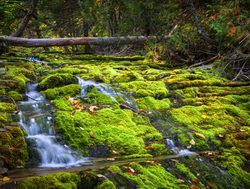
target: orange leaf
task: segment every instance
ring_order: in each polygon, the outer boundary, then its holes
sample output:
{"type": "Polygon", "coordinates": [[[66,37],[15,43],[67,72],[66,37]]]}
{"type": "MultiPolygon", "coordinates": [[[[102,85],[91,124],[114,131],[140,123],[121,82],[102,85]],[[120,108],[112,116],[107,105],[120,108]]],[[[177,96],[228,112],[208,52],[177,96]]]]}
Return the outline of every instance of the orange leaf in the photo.
{"type": "Polygon", "coordinates": [[[94,134],[92,130],[91,132],[90,130],[89,135],[91,138],[94,138],[94,134]]]}
{"type": "Polygon", "coordinates": [[[236,28],[237,27],[233,26],[229,29],[228,34],[229,36],[233,36],[236,32],[236,28]]]}

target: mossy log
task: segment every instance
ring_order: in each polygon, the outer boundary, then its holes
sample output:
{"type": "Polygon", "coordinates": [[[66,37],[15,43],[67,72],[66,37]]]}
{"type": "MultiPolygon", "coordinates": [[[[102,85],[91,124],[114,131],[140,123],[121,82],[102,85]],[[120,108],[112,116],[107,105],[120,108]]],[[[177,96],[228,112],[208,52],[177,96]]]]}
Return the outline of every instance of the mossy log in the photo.
{"type": "Polygon", "coordinates": [[[152,36],[138,36],[116,37],[85,37],[63,38],[42,38],[44,39],[32,38],[33,39],[15,37],[5,36],[0,36],[0,43],[4,43],[4,44],[16,46],[31,47],[41,47],[60,46],[81,45],[96,45],[100,46],[117,45],[121,45],[132,44],[141,45],[145,44],[148,40],[166,40],[170,38],[170,36],[166,35],[168,36],[160,37],[152,36]]]}

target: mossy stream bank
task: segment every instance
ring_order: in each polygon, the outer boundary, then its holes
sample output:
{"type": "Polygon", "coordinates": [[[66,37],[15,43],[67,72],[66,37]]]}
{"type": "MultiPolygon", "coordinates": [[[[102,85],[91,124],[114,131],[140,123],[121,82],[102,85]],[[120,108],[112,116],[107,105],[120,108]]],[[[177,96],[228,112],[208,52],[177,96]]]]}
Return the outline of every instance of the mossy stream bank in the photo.
{"type": "Polygon", "coordinates": [[[249,161],[250,137],[250,84],[243,82],[231,82],[219,77],[212,70],[190,69],[170,69],[164,64],[152,63],[137,57],[119,57],[71,56],[51,53],[43,54],[32,54],[44,61],[39,63],[31,62],[25,58],[28,54],[16,52],[9,54],[2,54],[0,60],[1,68],[0,93],[1,97],[0,110],[0,166],[3,173],[1,180],[8,180],[8,173],[5,168],[10,169],[29,166],[32,158],[31,143],[25,138],[26,134],[20,125],[15,122],[15,115],[18,111],[17,102],[26,98],[25,94],[26,84],[30,82],[39,81],[38,88],[45,97],[50,100],[54,107],[53,115],[54,119],[53,124],[54,129],[62,141],[84,156],[111,158],[124,157],[122,158],[149,157],[173,154],[170,147],[166,144],[166,139],[171,139],[179,149],[187,149],[201,152],[202,156],[198,158],[174,158],[170,161],[158,160],[153,160],[142,162],[131,162],[127,164],[109,166],[99,170],[74,173],[58,173],[25,179],[18,184],[18,188],[162,188],[248,188],[250,184],[249,161]],[[85,96],[81,96],[81,89],[75,76],[111,86],[116,91],[131,97],[138,107],[135,111],[126,104],[126,100],[119,95],[112,98],[98,91],[96,87],[87,87],[85,96]]]}

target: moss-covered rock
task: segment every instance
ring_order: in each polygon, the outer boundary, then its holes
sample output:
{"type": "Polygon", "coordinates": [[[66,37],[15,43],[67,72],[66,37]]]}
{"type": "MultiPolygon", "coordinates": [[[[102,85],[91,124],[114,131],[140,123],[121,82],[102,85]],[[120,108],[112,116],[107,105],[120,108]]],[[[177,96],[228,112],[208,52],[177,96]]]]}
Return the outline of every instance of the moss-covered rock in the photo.
{"type": "Polygon", "coordinates": [[[57,73],[55,74],[46,76],[38,85],[38,89],[41,90],[52,89],[50,88],[60,87],[65,85],[77,83],[77,78],[72,75],[73,74],[67,73],[57,73]]]}
{"type": "Polygon", "coordinates": [[[0,151],[1,156],[0,157],[4,163],[5,166],[9,168],[14,168],[18,166],[24,166],[27,159],[28,158],[27,145],[25,141],[23,130],[18,127],[12,127],[8,126],[10,127],[4,131],[0,131],[0,142],[1,146],[0,151]]]}
{"type": "Polygon", "coordinates": [[[68,85],[61,87],[56,87],[52,89],[48,89],[44,91],[43,91],[40,93],[46,97],[46,98],[51,99],[55,99],[61,96],[61,97],[66,96],[75,96],[80,95],[80,93],[81,89],[79,85],[75,84],[70,84],[72,85],[68,85]]]}
{"type": "Polygon", "coordinates": [[[15,91],[9,91],[7,94],[8,97],[14,99],[15,101],[19,101],[23,100],[23,98],[22,94],[19,93],[15,91]]]}
{"type": "Polygon", "coordinates": [[[119,166],[112,166],[108,169],[112,172],[115,172],[132,181],[136,184],[136,188],[141,188],[145,189],[158,188],[156,189],[165,188],[180,188],[181,184],[179,180],[173,175],[167,171],[162,167],[159,165],[152,164],[146,165],[143,166],[137,163],[132,163],[127,166],[117,167],[119,166]]]}
{"type": "Polygon", "coordinates": [[[163,81],[134,81],[126,83],[125,83],[121,83],[119,84],[122,89],[126,91],[133,92],[138,96],[136,97],[144,97],[149,96],[153,97],[157,99],[161,99],[168,96],[168,91],[163,81]]]}
{"type": "Polygon", "coordinates": [[[151,110],[159,110],[168,109],[170,107],[171,103],[169,99],[167,98],[160,100],[158,100],[153,97],[147,96],[149,97],[139,98],[137,101],[138,106],[140,109],[151,110]]]}
{"type": "Polygon", "coordinates": [[[61,134],[64,138],[70,142],[72,146],[86,153],[87,150],[89,154],[95,155],[95,150],[97,146],[107,146],[107,148],[103,155],[115,154],[117,155],[140,154],[148,153],[145,148],[146,142],[162,142],[162,135],[155,129],[151,126],[148,121],[141,117],[135,114],[130,110],[113,109],[107,108],[103,108],[95,113],[91,113],[76,111],[74,115],[71,114],[71,112],[61,111],[56,113],[55,118],[55,128],[57,132],[61,134]]]}
{"type": "Polygon", "coordinates": [[[97,89],[98,88],[93,87],[95,88],[91,89],[91,91],[87,93],[87,97],[88,97],[91,104],[111,104],[111,105],[115,103],[110,97],[104,94],[100,93],[97,89]]]}
{"type": "Polygon", "coordinates": [[[21,181],[17,188],[20,189],[46,189],[44,188],[53,189],[75,189],[79,188],[77,186],[79,182],[80,184],[80,176],[74,173],[61,172],[59,173],[53,174],[35,177],[31,177],[21,181]]]}
{"type": "Polygon", "coordinates": [[[0,102],[0,112],[10,112],[16,110],[16,105],[12,103],[8,103],[0,102]]]}

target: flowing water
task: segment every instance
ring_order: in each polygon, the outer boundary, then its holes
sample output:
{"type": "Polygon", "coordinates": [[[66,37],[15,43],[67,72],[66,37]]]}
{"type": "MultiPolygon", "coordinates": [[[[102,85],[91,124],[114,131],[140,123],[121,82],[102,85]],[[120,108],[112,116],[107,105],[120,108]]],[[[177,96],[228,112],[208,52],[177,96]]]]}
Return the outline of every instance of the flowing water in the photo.
{"type": "Polygon", "coordinates": [[[106,95],[110,97],[114,102],[118,102],[116,101],[116,97],[120,97],[120,98],[124,99],[124,100],[128,105],[131,108],[135,111],[139,110],[136,104],[132,99],[132,96],[129,94],[125,94],[115,91],[111,86],[104,84],[89,80],[85,80],[79,77],[77,77],[78,81],[79,86],[80,84],[81,90],[81,95],[82,97],[86,97],[87,93],[94,87],[101,93],[106,95]]]}
{"type": "Polygon", "coordinates": [[[28,100],[20,102],[19,105],[20,112],[19,113],[20,122],[23,127],[28,134],[27,138],[34,141],[36,149],[39,153],[41,161],[40,167],[65,167],[86,164],[88,160],[83,158],[73,151],[66,145],[59,144],[55,135],[53,127],[52,107],[36,89],[37,84],[28,84],[27,93],[28,100]]]}

